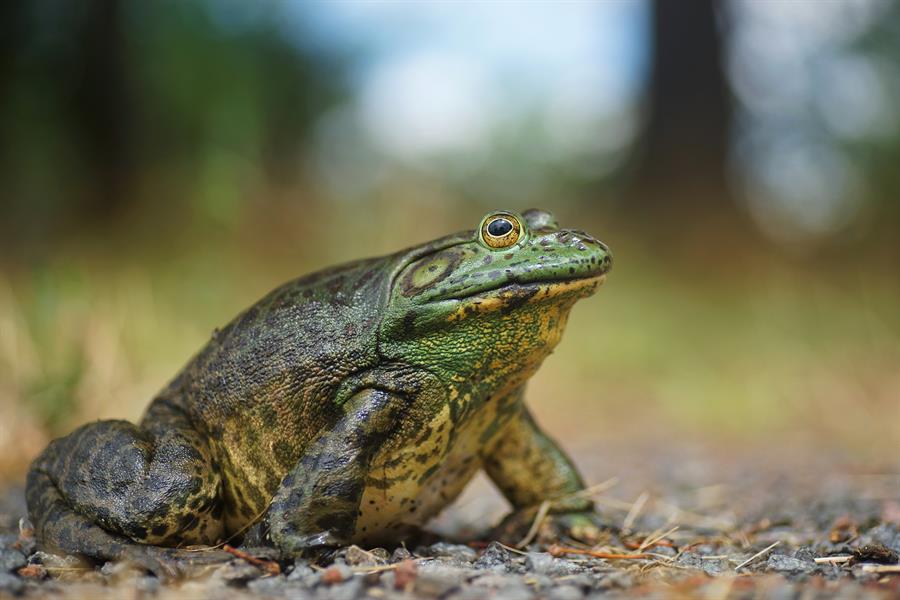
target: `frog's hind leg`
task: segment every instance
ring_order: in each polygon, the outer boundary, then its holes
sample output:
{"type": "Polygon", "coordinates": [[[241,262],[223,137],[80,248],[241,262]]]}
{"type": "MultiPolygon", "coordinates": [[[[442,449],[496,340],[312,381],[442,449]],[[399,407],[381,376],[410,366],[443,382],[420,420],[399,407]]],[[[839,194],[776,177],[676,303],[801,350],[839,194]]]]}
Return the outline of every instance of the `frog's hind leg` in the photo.
{"type": "Polygon", "coordinates": [[[27,502],[38,540],[45,546],[98,559],[117,559],[126,557],[134,543],[168,545],[213,544],[222,534],[221,482],[211,459],[208,446],[177,409],[157,401],[150,410],[142,428],[124,421],[103,421],[85,425],[66,437],[54,441],[32,464],[26,487],[27,502]]]}
{"type": "Polygon", "coordinates": [[[127,560],[161,575],[176,575],[175,570],[168,567],[169,563],[152,554],[151,547],[136,543],[123,536],[111,533],[84,516],[73,510],[46,473],[33,469],[28,476],[27,495],[29,511],[35,524],[37,534],[44,548],[51,551],[84,556],[96,560],[127,560]]]}

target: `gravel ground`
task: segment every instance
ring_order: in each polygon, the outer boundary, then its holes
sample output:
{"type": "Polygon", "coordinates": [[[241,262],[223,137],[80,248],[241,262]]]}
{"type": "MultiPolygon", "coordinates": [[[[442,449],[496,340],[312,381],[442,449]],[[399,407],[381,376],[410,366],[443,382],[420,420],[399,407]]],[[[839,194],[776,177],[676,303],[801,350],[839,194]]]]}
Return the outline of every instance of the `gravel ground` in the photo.
{"type": "Polygon", "coordinates": [[[0,493],[0,597],[219,598],[294,598],[353,599],[360,598],[533,599],[567,600],[634,597],[665,598],[900,598],[900,473],[895,469],[847,464],[832,460],[751,454],[732,455],[689,448],[676,451],[654,447],[603,448],[603,453],[582,452],[578,457],[597,482],[597,506],[605,527],[591,545],[558,538],[548,523],[536,529],[534,539],[521,549],[487,541],[475,530],[502,505],[481,481],[435,525],[447,540],[416,548],[342,548],[331,564],[319,566],[305,561],[276,563],[266,549],[240,548],[243,557],[220,550],[199,552],[178,551],[172,563],[182,574],[178,580],[165,582],[123,564],[85,565],[72,558],[35,551],[32,540],[18,530],[24,507],[20,488],[11,487],[0,493]],[[614,478],[608,465],[621,469],[614,478]]]}

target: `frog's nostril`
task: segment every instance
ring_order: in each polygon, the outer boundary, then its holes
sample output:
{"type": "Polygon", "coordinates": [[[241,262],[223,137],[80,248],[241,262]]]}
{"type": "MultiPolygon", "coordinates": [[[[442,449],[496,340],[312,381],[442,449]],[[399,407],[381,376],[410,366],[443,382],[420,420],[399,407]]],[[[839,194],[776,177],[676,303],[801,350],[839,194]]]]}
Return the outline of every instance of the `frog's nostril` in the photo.
{"type": "Polygon", "coordinates": [[[612,256],[609,254],[605,254],[600,264],[603,271],[605,273],[610,271],[612,267],[612,256]]]}

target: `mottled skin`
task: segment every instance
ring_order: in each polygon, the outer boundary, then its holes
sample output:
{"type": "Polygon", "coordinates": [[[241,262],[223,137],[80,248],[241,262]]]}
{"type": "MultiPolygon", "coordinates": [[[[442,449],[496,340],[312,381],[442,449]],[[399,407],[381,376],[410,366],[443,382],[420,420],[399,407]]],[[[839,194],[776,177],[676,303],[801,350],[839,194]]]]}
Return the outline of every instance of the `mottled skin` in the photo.
{"type": "Polygon", "coordinates": [[[546,499],[563,498],[553,506],[558,512],[588,511],[591,502],[570,495],[584,486],[568,457],[536,425],[522,402],[524,384],[558,342],[573,303],[595,291],[611,265],[607,247],[582,232],[559,229],[550,214],[532,209],[520,216],[508,212],[488,215],[479,230],[460,233],[385,257],[359,261],[306,276],[279,287],[220,330],[153,401],[138,426],[122,421],[93,422],[54,442],[33,462],[27,484],[28,508],[39,540],[46,546],[99,559],[120,559],[150,545],[179,546],[215,543],[259,521],[265,524],[271,541],[286,555],[349,543],[397,543],[453,500],[480,467],[484,469],[516,510],[525,510],[546,499]],[[499,215],[521,228],[507,247],[490,247],[497,239],[484,232],[499,215]]]}

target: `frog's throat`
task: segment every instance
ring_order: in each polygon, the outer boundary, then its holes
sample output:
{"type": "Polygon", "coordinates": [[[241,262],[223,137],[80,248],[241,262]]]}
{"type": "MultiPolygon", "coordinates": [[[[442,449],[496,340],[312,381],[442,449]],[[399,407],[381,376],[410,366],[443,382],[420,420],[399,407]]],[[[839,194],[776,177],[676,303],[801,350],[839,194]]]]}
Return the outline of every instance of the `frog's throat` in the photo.
{"type": "Polygon", "coordinates": [[[469,312],[486,312],[507,309],[513,306],[538,303],[562,296],[568,296],[573,303],[576,299],[592,295],[599,286],[606,281],[606,273],[596,276],[583,278],[516,284],[493,290],[483,292],[459,299],[464,303],[447,319],[452,321],[464,318],[469,312]],[[528,288],[528,293],[524,295],[517,292],[528,288]]]}

